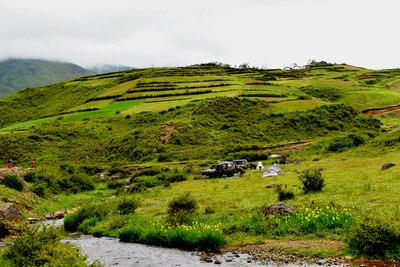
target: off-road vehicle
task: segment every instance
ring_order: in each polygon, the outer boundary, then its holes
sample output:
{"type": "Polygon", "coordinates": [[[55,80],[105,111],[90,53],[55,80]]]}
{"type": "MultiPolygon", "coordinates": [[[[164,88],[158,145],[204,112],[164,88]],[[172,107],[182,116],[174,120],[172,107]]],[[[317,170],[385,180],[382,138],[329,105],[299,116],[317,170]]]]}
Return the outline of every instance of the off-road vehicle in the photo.
{"type": "Polygon", "coordinates": [[[237,165],[232,161],[222,161],[224,162],[219,162],[215,164],[209,169],[202,170],[201,173],[202,175],[210,178],[231,177],[235,175],[237,173],[241,174],[240,175],[244,173],[244,169],[238,165],[237,165]]]}

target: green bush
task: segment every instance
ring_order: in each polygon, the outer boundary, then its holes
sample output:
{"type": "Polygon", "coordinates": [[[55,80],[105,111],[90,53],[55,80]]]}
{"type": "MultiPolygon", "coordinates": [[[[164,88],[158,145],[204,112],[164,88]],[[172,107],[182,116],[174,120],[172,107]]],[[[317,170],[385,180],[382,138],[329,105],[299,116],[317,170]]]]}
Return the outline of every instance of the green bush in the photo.
{"type": "Polygon", "coordinates": [[[161,181],[154,176],[140,176],[132,179],[134,183],[138,184],[144,188],[151,188],[162,185],[162,181],[161,181]]]}
{"type": "Polygon", "coordinates": [[[139,184],[140,183],[133,182],[126,191],[129,193],[137,193],[141,192],[146,189],[143,185],[139,184]]]}
{"type": "Polygon", "coordinates": [[[125,181],[117,180],[109,180],[107,183],[107,187],[111,189],[123,188],[128,185],[125,181]]]}
{"type": "Polygon", "coordinates": [[[48,184],[44,182],[35,182],[31,188],[31,191],[38,195],[39,196],[43,198],[47,197],[49,194],[48,184]]]}
{"type": "MultiPolygon", "coordinates": [[[[60,231],[51,227],[45,228],[37,226],[23,226],[20,235],[14,239],[10,245],[6,247],[2,256],[16,266],[66,266],[66,264],[79,267],[88,266],[85,262],[86,257],[82,256],[78,250],[69,244],[64,243],[60,243],[61,237],[60,231]]],[[[90,266],[97,266],[95,263],[90,266]]]]}
{"type": "Polygon", "coordinates": [[[191,193],[185,193],[181,195],[176,197],[170,201],[168,205],[167,216],[167,222],[176,225],[182,224],[186,222],[190,216],[195,214],[198,205],[196,200],[189,194],[191,193]]]}
{"type": "Polygon", "coordinates": [[[365,143],[367,138],[363,135],[359,134],[351,134],[345,137],[338,137],[331,140],[328,146],[328,150],[332,152],[341,152],[351,148],[359,146],[365,143]]]}
{"type": "Polygon", "coordinates": [[[80,171],[87,174],[91,176],[95,175],[101,172],[102,170],[102,168],[96,165],[84,165],[79,167],[79,171],[80,171]]]}
{"type": "Polygon", "coordinates": [[[300,174],[299,179],[302,184],[303,184],[302,189],[305,192],[303,193],[317,192],[321,191],[324,186],[325,186],[324,182],[324,178],[322,176],[321,170],[318,168],[314,168],[316,169],[311,169],[305,170],[300,174]]]}
{"type": "Polygon", "coordinates": [[[69,164],[65,163],[64,163],[60,165],[59,169],[63,172],[67,173],[68,174],[73,174],[75,171],[75,167],[69,164]]]}
{"type": "Polygon", "coordinates": [[[157,174],[157,179],[164,182],[171,183],[183,181],[187,180],[187,173],[185,173],[176,169],[171,172],[164,172],[158,175],[157,174]]]}
{"type": "Polygon", "coordinates": [[[99,221],[103,220],[112,210],[112,207],[101,202],[97,203],[89,204],[79,208],[77,211],[67,214],[64,218],[64,229],[67,231],[72,232],[77,231],[81,223],[86,219],[91,218],[95,218],[99,221]]]}
{"type": "Polygon", "coordinates": [[[282,185],[278,185],[276,189],[276,191],[278,194],[278,201],[281,201],[293,199],[295,196],[293,192],[287,189],[287,185],[286,184],[284,189],[282,185]]]}
{"type": "Polygon", "coordinates": [[[90,191],[95,189],[95,185],[91,177],[85,174],[79,173],[75,173],[62,179],[58,181],[61,190],[76,193],[84,191],[90,191]]]}
{"type": "Polygon", "coordinates": [[[152,167],[150,168],[146,168],[138,171],[133,174],[132,177],[133,178],[141,176],[154,176],[159,174],[163,171],[160,168],[156,167],[152,167]]]}
{"type": "Polygon", "coordinates": [[[5,174],[2,180],[1,179],[2,184],[3,184],[7,187],[14,189],[18,191],[22,191],[24,187],[23,180],[16,175],[14,174],[5,174]]]}
{"type": "Polygon", "coordinates": [[[46,174],[40,174],[34,173],[34,176],[30,174],[30,178],[31,178],[33,183],[32,186],[31,190],[35,192],[37,194],[42,197],[44,197],[48,195],[48,193],[52,193],[56,194],[60,192],[60,187],[57,179],[55,176],[46,174]]]}
{"type": "Polygon", "coordinates": [[[380,220],[371,218],[367,218],[353,229],[347,241],[350,251],[356,255],[361,256],[365,256],[373,258],[377,258],[400,259],[400,233],[398,229],[384,220],[380,220]]]}
{"type": "Polygon", "coordinates": [[[171,175],[167,176],[166,181],[170,183],[179,182],[187,180],[187,178],[185,174],[177,172],[173,173],[171,175]]]}
{"type": "Polygon", "coordinates": [[[24,176],[24,180],[27,182],[30,182],[31,183],[35,181],[37,177],[37,173],[30,171],[31,172],[27,172],[24,176]]]}
{"type": "Polygon", "coordinates": [[[128,198],[124,197],[123,199],[119,201],[117,208],[117,209],[122,215],[133,214],[135,211],[139,206],[139,202],[137,199],[133,198],[128,198]]]}

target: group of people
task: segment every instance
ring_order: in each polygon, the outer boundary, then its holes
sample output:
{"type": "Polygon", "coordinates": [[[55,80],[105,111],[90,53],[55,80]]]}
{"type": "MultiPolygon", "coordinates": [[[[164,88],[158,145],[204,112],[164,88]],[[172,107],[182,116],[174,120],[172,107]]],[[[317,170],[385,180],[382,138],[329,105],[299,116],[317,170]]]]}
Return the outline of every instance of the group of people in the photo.
{"type": "MultiPolygon", "coordinates": [[[[13,166],[13,161],[14,160],[10,159],[7,161],[7,165],[8,169],[11,169],[13,166]]],[[[36,168],[36,163],[33,159],[31,163],[31,168],[36,168]]]]}

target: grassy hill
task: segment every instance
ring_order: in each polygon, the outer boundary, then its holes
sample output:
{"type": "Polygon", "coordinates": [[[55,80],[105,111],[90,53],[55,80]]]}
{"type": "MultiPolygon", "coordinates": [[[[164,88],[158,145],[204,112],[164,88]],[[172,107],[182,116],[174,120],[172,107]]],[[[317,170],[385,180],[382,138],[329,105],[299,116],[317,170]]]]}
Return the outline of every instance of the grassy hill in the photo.
{"type": "Polygon", "coordinates": [[[89,75],[90,72],[79,66],[71,63],[57,62],[44,60],[30,59],[9,59],[0,62],[0,98],[9,95],[13,92],[29,87],[36,87],[46,85],[73,78],[89,75]]]}
{"type": "MultiPolygon", "coordinates": [[[[361,116],[360,111],[396,105],[400,100],[397,86],[400,81],[398,70],[373,71],[345,65],[319,65],[300,70],[282,70],[238,69],[210,63],[179,68],[142,69],[84,77],[38,88],[28,88],[1,100],[0,113],[5,115],[0,120],[2,139],[11,138],[8,131],[23,130],[13,136],[27,135],[32,142],[20,152],[25,157],[48,158],[47,146],[60,159],[74,161],[91,158],[87,155],[97,154],[96,160],[103,162],[118,160],[130,162],[214,159],[246,153],[301,142],[313,142],[332,137],[345,138],[350,144],[358,133],[361,144],[375,135],[381,125],[375,119],[361,116]],[[80,144],[56,149],[62,142],[80,144]],[[43,155],[38,154],[30,145],[40,147],[43,155]],[[51,135],[54,140],[60,140],[55,142],[47,142],[51,135]],[[65,136],[68,131],[74,132],[65,136]],[[93,148],[99,152],[93,153],[93,148]]],[[[4,148],[1,157],[5,159],[9,157],[18,158],[17,149],[4,148]]],[[[328,145],[326,151],[335,149],[328,145]]],[[[3,144],[11,143],[4,140],[3,144]]]]}
{"type": "Polygon", "coordinates": [[[221,66],[217,64],[205,64],[179,68],[163,68],[134,70],[108,74],[84,77],[39,88],[30,88],[1,101],[0,111],[11,115],[0,121],[0,127],[15,125],[11,129],[25,126],[15,124],[40,119],[37,123],[54,119],[61,115],[66,121],[114,116],[117,111],[120,115],[131,115],[146,111],[153,111],[157,112],[184,105],[197,100],[221,96],[254,99],[260,99],[269,104],[270,113],[282,113],[299,110],[308,110],[324,104],[345,103],[360,111],[391,106],[399,103],[400,70],[373,71],[345,65],[337,65],[315,66],[302,70],[280,70],[238,69],[221,66]]]}
{"type": "MultiPolygon", "coordinates": [[[[361,233],[362,227],[372,227],[371,236],[353,236],[353,240],[373,238],[370,248],[381,244],[379,234],[394,233],[383,243],[399,245],[398,207],[399,171],[396,167],[382,172],[381,167],[386,162],[397,163],[400,134],[398,111],[400,99],[400,70],[370,70],[347,65],[315,64],[299,70],[267,70],[251,68],[234,68],[221,64],[210,63],[177,68],[151,68],[88,76],[36,88],[28,88],[0,100],[0,160],[5,163],[11,157],[17,166],[28,167],[33,158],[38,164],[38,169],[26,178],[28,186],[43,197],[31,211],[41,214],[61,208],[74,208],[84,204],[82,214],[73,214],[68,220],[81,219],[74,225],[84,232],[95,235],[122,236],[125,240],[160,245],[169,240],[164,233],[180,236],[189,231],[192,238],[199,233],[207,233],[213,238],[227,238],[217,244],[239,245],[268,243],[271,239],[290,240],[329,240],[341,243],[348,242],[350,234],[361,233]],[[277,152],[286,154],[292,164],[281,166],[285,174],[272,178],[261,178],[258,170],[248,170],[242,179],[201,179],[195,172],[220,160],[245,158],[252,162],[263,161],[266,166],[276,162],[267,156],[277,152]],[[198,210],[183,226],[173,227],[166,221],[168,205],[173,198],[188,192],[198,201],[198,210]],[[281,189],[292,192],[296,198],[283,200],[298,209],[298,214],[288,219],[278,216],[268,219],[264,218],[265,207],[278,201],[279,192],[265,188],[271,184],[282,184],[281,189]],[[303,192],[298,176],[310,169],[322,171],[326,183],[323,191],[309,194],[303,192]],[[140,207],[135,214],[115,214],[118,202],[131,197],[140,198],[140,207]],[[120,175],[114,180],[99,180],[98,173],[104,171],[120,175]],[[194,169],[183,169],[192,164],[194,169]],[[117,196],[112,202],[110,196],[117,196]]],[[[317,247],[310,252],[313,256],[342,255],[349,252],[325,250],[317,247]]],[[[393,254],[372,251],[370,256],[400,259],[399,255],[389,249],[393,254]]],[[[273,245],[270,250],[278,249],[273,245]]]]}

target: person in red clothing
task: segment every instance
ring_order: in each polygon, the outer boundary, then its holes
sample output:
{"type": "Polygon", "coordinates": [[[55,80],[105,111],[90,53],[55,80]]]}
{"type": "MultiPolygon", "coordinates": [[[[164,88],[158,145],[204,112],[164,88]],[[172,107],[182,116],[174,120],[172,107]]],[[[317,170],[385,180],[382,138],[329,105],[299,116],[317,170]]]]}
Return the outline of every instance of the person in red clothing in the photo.
{"type": "Polygon", "coordinates": [[[31,168],[35,168],[36,166],[36,162],[33,160],[31,163],[31,168]]]}
{"type": "Polygon", "coordinates": [[[12,167],[13,162],[12,159],[9,159],[8,162],[8,168],[11,169],[12,167]]]}

